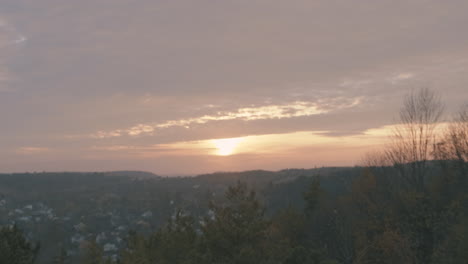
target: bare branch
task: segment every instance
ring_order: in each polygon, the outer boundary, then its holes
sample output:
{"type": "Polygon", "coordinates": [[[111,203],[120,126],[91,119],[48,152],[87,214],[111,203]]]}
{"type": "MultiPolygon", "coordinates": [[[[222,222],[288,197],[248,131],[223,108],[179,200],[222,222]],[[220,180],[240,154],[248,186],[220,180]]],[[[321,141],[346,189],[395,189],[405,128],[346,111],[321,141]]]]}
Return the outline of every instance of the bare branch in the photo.
{"type": "Polygon", "coordinates": [[[411,92],[405,99],[402,107],[400,111],[400,125],[395,128],[390,146],[386,151],[386,156],[391,162],[400,172],[409,185],[420,188],[424,188],[424,177],[427,161],[431,159],[432,149],[434,145],[436,137],[436,129],[443,113],[444,107],[438,94],[426,88],[411,92]]]}

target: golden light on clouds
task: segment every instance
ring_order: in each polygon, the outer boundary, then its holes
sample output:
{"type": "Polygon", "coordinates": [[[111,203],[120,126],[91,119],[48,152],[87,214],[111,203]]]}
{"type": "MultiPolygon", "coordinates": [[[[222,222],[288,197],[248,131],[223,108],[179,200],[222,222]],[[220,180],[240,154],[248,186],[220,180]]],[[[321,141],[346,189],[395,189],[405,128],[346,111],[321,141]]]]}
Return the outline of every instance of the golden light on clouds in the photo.
{"type": "Polygon", "coordinates": [[[304,117],[323,114],[336,110],[354,107],[360,103],[360,97],[346,98],[335,98],[328,101],[318,102],[295,101],[283,104],[247,107],[240,108],[232,111],[220,111],[207,115],[191,118],[171,120],[159,123],[146,123],[138,124],[128,128],[109,131],[99,131],[88,136],[88,137],[101,139],[128,136],[154,135],[159,130],[177,127],[189,128],[193,125],[205,124],[210,122],[221,121],[239,120],[244,121],[250,121],[274,119],[285,119],[299,117],[304,117]],[[332,109],[328,109],[332,105],[332,109]]]}
{"type": "Polygon", "coordinates": [[[216,154],[216,155],[223,156],[228,156],[233,154],[236,150],[241,142],[245,140],[244,138],[230,138],[226,139],[221,139],[211,140],[211,141],[217,149],[216,154]]]}
{"type": "Polygon", "coordinates": [[[319,106],[313,102],[296,101],[281,105],[269,105],[265,106],[240,108],[234,111],[223,111],[217,112],[211,115],[205,115],[193,118],[166,121],[161,123],[156,123],[138,124],[126,129],[119,129],[111,131],[99,131],[90,136],[94,138],[108,138],[126,136],[124,135],[130,136],[149,135],[153,134],[158,130],[176,127],[185,127],[187,128],[195,124],[204,124],[215,121],[222,121],[237,120],[250,121],[272,119],[280,119],[296,117],[309,116],[326,113],[327,111],[319,108],[319,106]]]}
{"type": "MultiPolygon", "coordinates": [[[[151,148],[156,151],[159,149],[171,150],[170,155],[204,155],[227,156],[232,156],[244,154],[255,154],[264,155],[289,154],[297,152],[300,153],[303,149],[308,148],[322,149],[329,148],[335,149],[346,148],[359,148],[374,147],[383,143],[391,131],[392,127],[382,127],[378,129],[371,129],[361,134],[356,135],[334,136],[328,135],[328,131],[303,131],[288,133],[276,134],[254,135],[242,137],[202,140],[194,141],[178,142],[160,145],[155,145],[151,148]]],[[[166,150],[165,155],[170,153],[166,150]]]]}
{"type": "Polygon", "coordinates": [[[303,131],[288,133],[276,134],[254,135],[242,137],[186,141],[163,144],[159,144],[148,146],[106,146],[96,147],[93,149],[108,152],[113,152],[128,153],[132,155],[136,155],[142,158],[154,158],[162,155],[169,156],[232,156],[246,154],[270,155],[300,153],[306,148],[323,149],[330,148],[334,150],[344,148],[361,148],[372,147],[381,144],[388,136],[392,128],[391,126],[375,129],[371,129],[361,134],[355,135],[333,136],[328,135],[328,131],[303,131]]]}
{"type": "MultiPolygon", "coordinates": [[[[360,133],[351,131],[347,134],[338,134],[334,131],[302,131],[286,133],[254,135],[239,137],[223,138],[170,142],[162,144],[146,144],[142,140],[139,144],[117,145],[104,142],[87,151],[89,160],[114,160],[139,162],[144,165],[156,163],[159,171],[166,172],[166,165],[169,160],[173,160],[180,164],[191,164],[187,167],[179,167],[181,172],[189,174],[216,171],[226,171],[247,170],[265,168],[272,170],[278,170],[286,168],[307,168],[315,166],[352,166],[360,163],[367,153],[383,149],[396,125],[389,125],[376,128],[369,129],[360,133]]],[[[31,152],[38,152],[34,149],[25,149],[31,152]]],[[[441,124],[442,130],[445,124],[441,124]]]]}
{"type": "MultiPolygon", "coordinates": [[[[360,157],[360,152],[384,147],[385,144],[394,130],[396,125],[390,125],[377,128],[370,129],[361,133],[338,136],[334,135],[329,131],[301,131],[288,133],[276,134],[253,135],[243,137],[212,139],[189,141],[185,141],[145,146],[117,145],[95,147],[92,149],[107,152],[114,152],[125,153],[143,158],[154,158],[160,156],[233,156],[246,154],[263,155],[286,155],[305,154],[311,151],[316,151],[324,157],[323,151],[332,151],[333,157],[329,157],[330,159],[346,157],[350,155],[360,157]],[[352,151],[360,151],[354,152],[346,153],[345,149],[352,151]]],[[[441,132],[447,127],[447,124],[441,123],[438,131],[441,132]]],[[[35,150],[29,150],[30,153],[35,150]]]]}

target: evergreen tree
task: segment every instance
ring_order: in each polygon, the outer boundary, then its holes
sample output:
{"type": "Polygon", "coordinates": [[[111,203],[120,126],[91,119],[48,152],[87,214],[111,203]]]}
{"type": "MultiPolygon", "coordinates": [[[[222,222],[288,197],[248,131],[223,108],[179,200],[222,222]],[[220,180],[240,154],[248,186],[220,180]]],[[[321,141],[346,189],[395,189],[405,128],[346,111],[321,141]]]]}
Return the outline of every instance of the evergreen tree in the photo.
{"type": "Polygon", "coordinates": [[[226,202],[219,204],[212,204],[210,207],[214,214],[213,217],[206,218],[206,223],[203,227],[203,263],[248,264],[253,264],[270,263],[267,254],[266,243],[268,223],[264,216],[264,209],[256,198],[255,192],[248,190],[246,185],[239,182],[237,185],[229,188],[226,193],[226,202]]]}
{"type": "Polygon", "coordinates": [[[4,227],[0,228],[0,264],[34,264],[39,251],[39,244],[34,244],[29,242],[24,236],[21,230],[18,229],[16,225],[10,227],[4,227]]]}
{"type": "Polygon", "coordinates": [[[121,264],[152,264],[156,263],[171,264],[181,264],[196,263],[196,248],[198,237],[194,228],[194,221],[190,216],[184,215],[182,211],[178,211],[166,226],[147,237],[142,236],[135,233],[131,234],[127,242],[129,246],[121,253],[121,264]]]}

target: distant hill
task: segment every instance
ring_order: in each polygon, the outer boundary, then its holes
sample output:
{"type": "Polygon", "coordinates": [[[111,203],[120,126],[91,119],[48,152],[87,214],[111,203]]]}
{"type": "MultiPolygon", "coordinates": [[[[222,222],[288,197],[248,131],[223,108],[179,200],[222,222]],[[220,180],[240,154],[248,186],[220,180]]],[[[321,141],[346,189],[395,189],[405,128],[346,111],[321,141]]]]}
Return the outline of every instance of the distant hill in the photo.
{"type": "Polygon", "coordinates": [[[332,194],[342,192],[349,181],[360,173],[360,168],[339,168],[287,169],[275,172],[261,170],[238,172],[220,172],[189,177],[162,177],[152,173],[139,171],[83,172],[52,172],[0,174],[0,226],[16,224],[28,233],[30,238],[41,242],[41,255],[38,263],[45,263],[64,246],[72,258],[78,254],[81,243],[99,235],[101,243],[114,245],[118,248],[124,246],[124,240],[130,230],[136,230],[144,233],[158,228],[181,209],[200,220],[207,215],[209,201],[223,199],[225,190],[239,181],[245,182],[257,191],[269,213],[294,205],[299,208],[304,207],[303,196],[314,176],[321,176],[323,187],[332,194]]]}
{"type": "Polygon", "coordinates": [[[139,171],[112,171],[110,172],[105,172],[104,175],[107,176],[125,176],[133,178],[143,179],[150,178],[156,178],[161,177],[157,175],[149,172],[139,171]]]}

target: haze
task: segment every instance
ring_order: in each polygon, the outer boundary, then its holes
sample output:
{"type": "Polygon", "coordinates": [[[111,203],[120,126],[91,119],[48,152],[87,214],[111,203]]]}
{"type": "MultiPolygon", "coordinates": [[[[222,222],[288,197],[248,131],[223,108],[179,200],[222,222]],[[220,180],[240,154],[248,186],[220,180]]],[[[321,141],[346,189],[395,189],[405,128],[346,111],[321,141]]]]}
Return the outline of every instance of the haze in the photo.
{"type": "Polygon", "coordinates": [[[333,0],[299,1],[262,0],[216,1],[83,0],[77,1],[42,0],[0,0],[0,172],[39,171],[77,171],[146,170],[161,174],[190,174],[215,171],[354,165],[364,153],[385,143],[385,134],[393,124],[403,97],[412,89],[427,87],[441,92],[449,112],[458,108],[468,97],[468,37],[466,33],[468,2],[460,0],[337,1],[333,0]]]}

